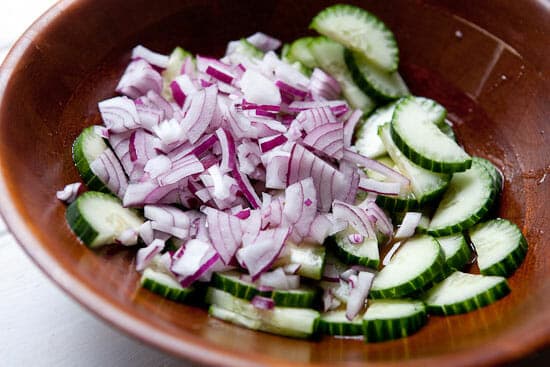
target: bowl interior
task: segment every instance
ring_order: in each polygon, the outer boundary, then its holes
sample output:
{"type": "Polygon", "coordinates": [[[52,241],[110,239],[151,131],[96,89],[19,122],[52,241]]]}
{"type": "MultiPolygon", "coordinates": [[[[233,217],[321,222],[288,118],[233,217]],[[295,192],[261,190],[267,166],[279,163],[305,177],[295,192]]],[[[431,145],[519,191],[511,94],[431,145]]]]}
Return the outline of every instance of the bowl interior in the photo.
{"type": "Polygon", "coordinates": [[[511,295],[493,305],[466,315],[444,318],[432,316],[427,327],[409,338],[385,343],[366,345],[362,341],[328,338],[317,341],[299,341],[250,331],[209,318],[204,310],[170,302],[139,288],[133,251],[110,247],[94,252],[79,243],[64,222],[65,206],[55,199],[55,191],[80,178],[71,161],[71,144],[84,126],[100,123],[96,102],[114,95],[114,88],[136,43],[167,54],[176,44],[199,54],[220,56],[229,40],[237,39],[259,30],[287,41],[309,34],[307,26],[312,16],[330,2],[260,1],[157,1],[153,7],[147,1],[121,2],[84,0],[59,2],[28,31],[5,61],[0,78],[0,189],[2,212],[11,230],[34,260],[53,279],[88,308],[133,335],[180,356],[213,365],[356,364],[398,364],[447,365],[484,364],[514,359],[548,344],[550,336],[550,281],[547,270],[550,251],[546,245],[550,228],[544,205],[550,194],[550,147],[546,120],[550,114],[548,74],[550,55],[544,41],[550,34],[547,21],[550,11],[537,1],[499,3],[487,0],[472,10],[464,3],[448,1],[364,1],[359,4],[382,18],[396,34],[401,52],[400,71],[413,93],[433,98],[446,106],[460,141],[471,154],[488,158],[502,170],[506,178],[497,214],[520,225],[531,246],[524,264],[510,279],[511,295]]]}

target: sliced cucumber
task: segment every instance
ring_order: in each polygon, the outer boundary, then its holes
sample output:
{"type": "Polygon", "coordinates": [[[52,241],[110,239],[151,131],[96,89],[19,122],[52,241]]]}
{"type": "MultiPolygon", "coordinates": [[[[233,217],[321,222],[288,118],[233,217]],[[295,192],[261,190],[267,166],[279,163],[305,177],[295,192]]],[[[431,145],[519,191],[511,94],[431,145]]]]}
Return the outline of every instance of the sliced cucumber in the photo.
{"type": "Polygon", "coordinates": [[[463,235],[460,233],[458,234],[436,238],[440,245],[445,255],[445,263],[443,271],[439,280],[441,280],[456,270],[461,270],[470,261],[471,255],[471,249],[463,235]]]}
{"type": "Polygon", "coordinates": [[[276,289],[272,291],[270,296],[274,301],[277,306],[286,307],[311,308],[316,308],[320,305],[322,293],[322,288],[305,285],[301,285],[299,288],[286,290],[276,289]]]}
{"type": "Polygon", "coordinates": [[[247,300],[251,300],[255,296],[259,295],[260,296],[269,297],[271,292],[269,291],[260,291],[255,283],[251,281],[246,281],[244,273],[233,270],[223,272],[214,272],[211,281],[211,286],[224,291],[236,297],[247,300]]]}
{"type": "Polygon", "coordinates": [[[314,56],[311,52],[309,45],[314,38],[315,37],[304,37],[296,40],[289,46],[288,52],[286,56],[289,60],[293,62],[298,61],[306,67],[310,68],[314,68],[318,66],[318,64],[314,56]]]}
{"type": "Polygon", "coordinates": [[[74,202],[69,205],[66,211],[66,219],[71,229],[80,240],[89,247],[94,248],[113,243],[118,236],[124,231],[130,228],[137,231],[143,220],[135,210],[123,207],[121,201],[112,195],[93,191],[88,191],[79,196],[74,202]]]}
{"type": "Polygon", "coordinates": [[[185,288],[184,289],[174,277],[166,273],[154,270],[150,268],[146,268],[143,273],[140,282],[142,287],[171,300],[179,302],[184,302],[195,289],[191,287],[185,288]]]}
{"type": "Polygon", "coordinates": [[[289,264],[300,264],[300,268],[298,269],[297,274],[303,277],[317,280],[321,279],[326,255],[325,247],[317,244],[303,243],[298,245],[287,241],[284,252],[280,258],[274,264],[275,267],[289,264]]]}
{"type": "Polygon", "coordinates": [[[399,250],[393,257],[387,266],[386,266],[375,276],[370,293],[371,298],[398,298],[414,292],[422,288],[438,275],[442,270],[444,262],[444,256],[440,246],[433,237],[424,235],[417,235],[404,242],[399,250]]]}
{"type": "Polygon", "coordinates": [[[490,175],[492,179],[494,188],[497,194],[502,190],[503,186],[503,176],[499,169],[486,159],[478,157],[473,157],[473,161],[474,160],[478,163],[484,166],[490,175]]]}
{"type": "Polygon", "coordinates": [[[108,147],[104,139],[97,134],[94,126],[89,126],[83,130],[73,143],[72,152],[73,160],[81,177],[88,188],[88,189],[101,192],[110,193],[109,189],[105,185],[92,171],[89,165],[96,160],[108,147]]]}
{"type": "Polygon", "coordinates": [[[271,310],[262,310],[255,307],[248,301],[235,297],[228,293],[211,287],[209,287],[207,291],[205,299],[206,303],[211,304],[209,312],[212,316],[249,328],[263,331],[275,334],[300,338],[307,338],[312,336],[315,332],[317,323],[320,316],[319,312],[309,309],[303,308],[275,307],[271,310]]]}
{"type": "Polygon", "coordinates": [[[419,330],[427,321],[426,308],[422,302],[408,299],[397,299],[393,300],[379,300],[369,301],[367,309],[363,317],[363,325],[364,337],[366,342],[378,342],[400,338],[410,335],[419,330]]]}
{"type": "Polygon", "coordinates": [[[178,46],[172,52],[169,57],[168,64],[166,68],[162,73],[163,85],[163,92],[162,90],[163,97],[173,101],[172,94],[170,87],[170,84],[176,76],[181,75],[181,70],[186,58],[194,56],[191,53],[178,46]]]}
{"type": "Polygon", "coordinates": [[[392,116],[398,102],[393,102],[382,107],[377,108],[365,121],[358,126],[355,133],[355,141],[354,145],[359,153],[370,158],[376,158],[386,154],[386,149],[378,134],[378,128],[387,123],[391,122],[392,116]]]}
{"type": "Polygon", "coordinates": [[[345,61],[354,81],[364,92],[375,100],[384,101],[393,100],[410,94],[408,89],[405,83],[397,71],[393,72],[387,72],[374,65],[361,54],[350,50],[346,49],[344,53],[345,61]]]}
{"type": "Polygon", "coordinates": [[[469,312],[476,309],[486,306],[507,295],[510,291],[507,281],[504,277],[496,276],[488,276],[464,273],[456,271],[440,283],[436,285],[423,296],[423,299],[426,304],[429,313],[441,315],[451,315],[469,312]]]}
{"type": "Polygon", "coordinates": [[[363,237],[363,241],[360,243],[351,243],[349,236],[354,234],[357,232],[351,227],[349,227],[345,230],[337,233],[333,236],[328,238],[328,242],[332,247],[340,260],[347,264],[358,264],[376,269],[378,268],[379,262],[379,255],[378,242],[376,238],[363,237]]]}
{"type": "Polygon", "coordinates": [[[448,188],[431,219],[427,232],[432,235],[439,236],[443,236],[461,232],[481,220],[490,209],[496,197],[492,178],[484,166],[474,159],[471,168],[463,172],[455,173],[452,178],[448,188]]]}
{"type": "Polygon", "coordinates": [[[383,70],[389,71],[393,71],[397,70],[399,59],[399,52],[395,38],[393,34],[380,19],[368,12],[355,6],[338,4],[333,6],[328,7],[316,15],[309,26],[322,34],[338,42],[355,51],[359,52],[383,70]]]}
{"type": "Polygon", "coordinates": [[[344,97],[353,108],[361,109],[367,115],[376,105],[375,101],[367,95],[355,84],[349,71],[345,63],[344,56],[344,47],[338,43],[331,40],[325,37],[315,37],[309,44],[311,53],[315,58],[317,66],[333,76],[339,83],[342,89],[342,93],[344,97]]]}
{"type": "Polygon", "coordinates": [[[392,119],[392,137],[395,143],[407,158],[423,168],[436,172],[449,173],[463,171],[471,166],[472,159],[455,141],[447,136],[438,128],[437,123],[423,105],[426,104],[427,99],[420,99],[413,97],[402,98],[397,106],[392,119]]]}
{"type": "Polygon", "coordinates": [[[393,140],[391,134],[391,128],[390,124],[385,124],[379,128],[379,135],[388,153],[399,169],[399,171],[409,178],[411,183],[411,189],[417,201],[419,207],[426,203],[439,198],[445,191],[449,184],[451,178],[449,174],[431,172],[417,165],[411,161],[398,149],[393,140]]]}
{"type": "Polygon", "coordinates": [[[323,334],[330,335],[348,336],[361,335],[363,334],[363,326],[362,313],[358,315],[351,321],[346,318],[346,310],[336,310],[327,312],[321,314],[318,325],[318,331],[323,334]]]}
{"type": "Polygon", "coordinates": [[[469,235],[477,253],[477,261],[481,274],[490,275],[510,276],[522,263],[526,255],[528,247],[526,240],[519,228],[513,223],[504,219],[499,218],[486,222],[480,223],[469,230],[469,235]]]}
{"type": "Polygon", "coordinates": [[[306,285],[302,285],[298,288],[285,290],[281,289],[268,290],[264,290],[254,282],[246,280],[243,273],[233,270],[223,272],[215,272],[212,277],[211,286],[226,292],[236,297],[247,300],[251,300],[255,296],[260,296],[272,298],[277,306],[290,307],[297,307],[312,308],[319,304],[321,295],[321,289],[317,287],[311,287],[306,285]]]}

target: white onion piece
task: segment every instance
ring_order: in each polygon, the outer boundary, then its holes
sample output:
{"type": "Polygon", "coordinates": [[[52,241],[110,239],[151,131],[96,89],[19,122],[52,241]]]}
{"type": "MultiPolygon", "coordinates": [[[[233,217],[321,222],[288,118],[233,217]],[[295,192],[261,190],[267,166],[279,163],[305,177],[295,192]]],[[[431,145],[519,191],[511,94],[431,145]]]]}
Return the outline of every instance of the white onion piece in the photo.
{"type": "Polygon", "coordinates": [[[290,275],[285,273],[283,269],[280,267],[272,271],[262,273],[258,280],[259,285],[265,287],[269,287],[275,289],[280,289],[284,290],[291,289],[297,289],[300,285],[300,277],[297,275],[290,275]]]}
{"type": "Polygon", "coordinates": [[[394,254],[398,251],[401,246],[403,242],[399,241],[401,242],[396,242],[390,249],[385,256],[381,264],[385,266],[389,264],[394,254]]]}
{"type": "Polygon", "coordinates": [[[344,149],[344,159],[345,159],[362,167],[368,169],[375,171],[395,181],[400,183],[403,188],[407,188],[410,184],[410,180],[401,174],[396,171],[377,161],[364,156],[358,153],[352,151],[348,149],[344,149]]]}
{"type": "Polygon", "coordinates": [[[131,62],[126,69],[116,88],[117,92],[132,98],[137,98],[146,94],[148,91],[153,90],[160,94],[162,87],[162,77],[147,61],[140,59],[131,62]]]}
{"type": "Polygon", "coordinates": [[[370,290],[374,278],[374,274],[370,272],[359,272],[357,276],[357,280],[352,288],[349,296],[347,305],[346,310],[346,318],[351,321],[356,317],[364,306],[365,302],[370,290]]]}
{"type": "Polygon", "coordinates": [[[344,124],[344,146],[348,147],[351,146],[353,135],[354,132],[358,122],[360,121],[362,116],[363,116],[363,112],[358,109],[353,111],[353,112],[348,118],[344,124]]]}
{"type": "Polygon", "coordinates": [[[240,81],[241,88],[244,94],[245,99],[250,102],[261,105],[281,105],[281,98],[279,90],[273,82],[258,72],[253,70],[247,70],[243,75],[240,81]]]}
{"type": "Polygon", "coordinates": [[[152,260],[158,254],[163,250],[165,246],[165,242],[159,239],[154,239],[147,247],[141,248],[138,250],[136,258],[136,271],[143,271],[152,260]]]}
{"type": "Polygon", "coordinates": [[[83,187],[82,183],[79,182],[66,185],[63,189],[64,190],[57,191],[56,195],[57,199],[58,199],[68,204],[69,204],[76,200],[76,199],[81,192],[84,187],[83,187]]]}
{"type": "Polygon", "coordinates": [[[397,182],[384,182],[368,178],[361,177],[359,184],[359,189],[370,192],[373,192],[377,194],[388,195],[398,195],[401,189],[401,183],[397,182]]]}
{"type": "Polygon", "coordinates": [[[404,217],[400,227],[399,227],[394,236],[394,239],[401,240],[413,236],[415,231],[417,227],[420,222],[422,215],[422,213],[416,212],[407,212],[404,217]]]}
{"type": "Polygon", "coordinates": [[[172,161],[167,156],[163,155],[159,155],[149,160],[148,160],[143,170],[148,173],[151,178],[155,178],[171,169],[172,165],[172,161]]]}
{"type": "Polygon", "coordinates": [[[248,269],[249,273],[253,280],[256,280],[261,274],[269,269],[283,248],[290,231],[289,227],[279,227],[277,228],[260,231],[254,240],[243,236],[243,247],[238,250],[236,256],[242,267],[248,269]]]}
{"type": "Polygon", "coordinates": [[[252,298],[251,303],[253,306],[259,309],[264,310],[271,310],[275,308],[275,302],[273,299],[266,297],[256,295],[252,298]]]}
{"type": "Polygon", "coordinates": [[[155,234],[152,226],[152,222],[150,221],[146,221],[142,224],[141,224],[138,230],[139,235],[143,242],[148,245],[152,243],[155,238],[154,237],[155,234]]]}
{"type": "Polygon", "coordinates": [[[168,66],[169,58],[168,56],[164,55],[154,52],[147,48],[141,45],[137,45],[132,51],[132,59],[143,59],[149,63],[149,64],[154,65],[160,68],[165,68],[168,66]]]}
{"type": "Polygon", "coordinates": [[[264,52],[271,51],[275,50],[281,46],[281,41],[268,35],[261,32],[257,32],[245,39],[260,50],[264,52]]]}
{"type": "Polygon", "coordinates": [[[115,241],[120,244],[126,246],[132,246],[137,244],[138,242],[138,232],[132,228],[128,228],[122,232],[116,237],[115,241]]]}
{"type": "Polygon", "coordinates": [[[315,218],[317,211],[317,193],[312,178],[306,178],[287,187],[285,191],[285,202],[283,210],[283,215],[286,223],[293,226],[293,239],[296,235],[299,241],[308,235],[312,223],[315,218]]]}
{"type": "Polygon", "coordinates": [[[206,206],[203,210],[206,215],[208,234],[213,246],[216,250],[225,264],[229,264],[242,242],[242,231],[240,225],[240,219],[235,216],[226,213],[206,206]]]}
{"type": "Polygon", "coordinates": [[[108,189],[120,198],[124,197],[128,184],[128,180],[120,163],[111,149],[107,149],[102,152],[100,156],[90,164],[90,168],[95,175],[103,182],[108,189]]]}
{"type": "Polygon", "coordinates": [[[336,200],[333,204],[333,214],[335,218],[340,219],[346,220],[357,232],[364,236],[368,238],[376,238],[376,234],[374,230],[373,225],[369,219],[367,215],[366,211],[356,206],[352,205],[336,200]]]}
{"type": "Polygon", "coordinates": [[[185,136],[185,131],[183,126],[175,119],[166,120],[153,127],[154,132],[164,145],[169,146],[173,144],[177,143],[183,140],[185,136]]]}
{"type": "Polygon", "coordinates": [[[102,118],[106,126],[110,132],[118,133],[127,131],[139,127],[139,119],[136,107],[133,101],[126,97],[115,97],[98,103],[98,107],[102,118]]]}
{"type": "Polygon", "coordinates": [[[174,254],[173,259],[174,261],[171,267],[171,271],[178,275],[178,279],[183,288],[192,284],[197,279],[203,275],[207,270],[215,264],[219,257],[218,254],[211,244],[197,239],[193,239],[188,242],[174,254]]]}

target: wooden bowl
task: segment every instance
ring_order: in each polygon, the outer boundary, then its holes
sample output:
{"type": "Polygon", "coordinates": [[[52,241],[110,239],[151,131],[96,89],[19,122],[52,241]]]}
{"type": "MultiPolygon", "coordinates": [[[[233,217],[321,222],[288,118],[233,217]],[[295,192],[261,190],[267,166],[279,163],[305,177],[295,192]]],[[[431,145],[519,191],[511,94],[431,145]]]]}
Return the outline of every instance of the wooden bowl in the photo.
{"type": "Polygon", "coordinates": [[[414,93],[436,99],[447,107],[460,139],[470,153],[491,159],[505,173],[506,181],[497,214],[519,224],[531,245],[525,262],[510,279],[512,294],[489,307],[461,316],[431,318],[428,325],[410,338],[370,345],[357,340],[325,338],[320,341],[295,340],[246,330],[208,317],[203,309],[177,304],[140,289],[132,252],[110,247],[96,253],[79,243],[64,222],[65,206],[55,198],[55,191],[79,179],[71,159],[71,144],[83,127],[98,121],[97,102],[113,95],[114,87],[129,58],[130,49],[140,43],[165,53],[178,44],[196,53],[221,55],[227,42],[260,30],[287,41],[308,34],[307,23],[329,1],[208,1],[196,0],[130,1],[84,0],[59,2],[25,33],[6,59],[0,73],[0,192],[2,213],[11,231],[30,256],[58,285],[93,312],[129,334],[176,355],[212,366],[296,365],[301,366],[391,366],[444,366],[489,365],[518,359],[531,352],[548,347],[550,336],[549,216],[546,208],[550,198],[549,84],[550,58],[550,9],[541,1],[502,1],[458,2],[450,0],[364,1],[359,4],[382,18],[395,31],[401,51],[401,72],[414,93]]]}

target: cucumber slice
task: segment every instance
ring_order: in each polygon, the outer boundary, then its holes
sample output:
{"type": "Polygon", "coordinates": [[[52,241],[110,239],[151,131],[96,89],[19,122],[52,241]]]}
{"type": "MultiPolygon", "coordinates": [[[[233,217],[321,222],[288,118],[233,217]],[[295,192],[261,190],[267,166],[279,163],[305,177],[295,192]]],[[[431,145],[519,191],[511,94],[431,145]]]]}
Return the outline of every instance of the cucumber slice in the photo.
{"type": "Polygon", "coordinates": [[[318,325],[318,331],[323,334],[330,335],[348,336],[363,335],[363,315],[362,313],[358,315],[351,321],[346,318],[346,310],[336,310],[327,312],[321,314],[318,325]]]}
{"type": "Polygon", "coordinates": [[[321,295],[321,289],[317,287],[311,287],[306,285],[302,285],[296,289],[282,290],[284,289],[263,290],[255,283],[244,279],[243,273],[233,270],[223,272],[215,272],[212,277],[211,286],[226,292],[236,297],[247,300],[251,300],[255,296],[260,296],[272,298],[277,306],[290,307],[297,307],[312,308],[319,304],[321,295]]]}
{"type": "Polygon", "coordinates": [[[321,301],[322,293],[322,288],[304,285],[302,285],[297,289],[291,289],[287,290],[275,289],[272,291],[270,296],[274,301],[277,306],[286,307],[309,308],[317,308],[321,301]]]}
{"type": "Polygon", "coordinates": [[[435,286],[424,295],[423,299],[426,304],[429,313],[441,315],[451,315],[469,312],[476,309],[486,306],[507,295],[510,291],[507,281],[504,277],[479,275],[464,273],[457,271],[435,286]]]}
{"type": "Polygon", "coordinates": [[[140,282],[142,287],[152,292],[160,295],[168,299],[179,302],[184,302],[195,289],[191,287],[185,288],[184,289],[174,277],[166,273],[154,270],[150,268],[146,268],[143,273],[140,282]]]}
{"type": "Polygon", "coordinates": [[[477,261],[481,274],[490,275],[510,276],[522,263],[526,255],[528,247],[526,240],[519,228],[513,223],[504,219],[498,218],[477,225],[469,230],[469,235],[477,253],[477,261]]]}
{"type": "Polygon", "coordinates": [[[385,24],[378,18],[372,14],[360,8],[349,5],[342,5],[341,4],[328,7],[316,15],[309,26],[321,34],[322,34],[340,43],[353,50],[361,53],[373,63],[382,69],[391,72],[397,70],[399,59],[399,52],[395,38],[393,34],[385,24]]]}
{"type": "Polygon", "coordinates": [[[235,44],[236,46],[232,53],[242,55],[252,59],[261,59],[264,57],[264,53],[247,40],[244,37],[235,44]]]}
{"type": "Polygon", "coordinates": [[[448,188],[431,219],[427,232],[432,235],[439,236],[443,236],[461,232],[477,223],[490,209],[496,197],[492,178],[486,169],[477,160],[473,160],[471,168],[463,172],[455,173],[452,178],[448,188]]]}
{"type": "Polygon", "coordinates": [[[386,149],[378,134],[378,128],[386,123],[391,122],[392,116],[398,102],[393,102],[382,107],[377,108],[363,123],[359,125],[355,133],[355,141],[354,145],[359,153],[370,158],[376,158],[386,154],[386,149]]]}
{"type": "Polygon", "coordinates": [[[376,106],[375,101],[363,92],[354,82],[344,60],[344,47],[341,45],[325,37],[316,37],[309,42],[310,51],[315,58],[317,66],[333,76],[339,83],[342,89],[342,94],[352,108],[360,109],[367,114],[376,106]]]}
{"type": "Polygon", "coordinates": [[[259,330],[280,335],[299,338],[306,338],[310,337],[314,334],[318,320],[320,316],[319,312],[309,309],[303,308],[275,307],[271,310],[262,310],[255,307],[248,301],[235,297],[228,293],[211,287],[209,287],[207,291],[205,299],[206,303],[211,304],[209,311],[210,315],[255,330],[259,330]]]}
{"type": "Polygon", "coordinates": [[[437,276],[442,270],[444,262],[444,255],[437,241],[432,237],[424,235],[417,235],[404,242],[399,250],[393,257],[388,265],[386,266],[375,276],[370,293],[371,298],[398,298],[414,292],[422,288],[437,276]]]}
{"type": "Polygon", "coordinates": [[[251,300],[255,296],[259,296],[270,297],[271,291],[260,291],[255,283],[245,280],[244,273],[233,270],[223,272],[214,272],[211,281],[211,286],[224,291],[236,297],[247,300],[251,300]]]}
{"type": "Polygon", "coordinates": [[[108,147],[104,139],[95,133],[94,126],[89,126],[83,130],[73,143],[72,152],[72,157],[80,175],[87,187],[91,190],[107,193],[112,193],[104,184],[92,171],[89,165],[98,158],[108,147]]]}
{"type": "Polygon", "coordinates": [[[452,273],[456,270],[461,270],[469,261],[471,257],[471,249],[463,235],[460,233],[458,234],[436,238],[440,245],[445,256],[445,262],[441,276],[435,281],[440,281],[452,273]]]}
{"type": "Polygon", "coordinates": [[[318,66],[317,62],[314,56],[311,52],[309,45],[314,38],[315,37],[304,37],[296,40],[290,45],[286,57],[292,62],[298,61],[306,67],[312,69],[318,66]]]}
{"type": "Polygon", "coordinates": [[[123,207],[121,201],[117,198],[108,194],[92,191],[88,191],[79,196],[74,202],[69,205],[66,211],[66,219],[71,229],[80,240],[89,247],[94,248],[113,243],[116,238],[124,231],[130,228],[137,231],[143,220],[135,210],[123,207]]]}
{"type": "Polygon", "coordinates": [[[303,243],[298,245],[290,242],[288,242],[285,246],[284,252],[280,258],[276,260],[274,267],[292,264],[300,264],[300,267],[297,272],[298,275],[311,279],[320,280],[322,276],[324,265],[326,252],[325,247],[317,244],[303,243]]]}
{"type": "Polygon", "coordinates": [[[448,120],[444,119],[441,123],[437,124],[436,122],[436,124],[441,131],[451,139],[456,141],[456,137],[453,130],[452,126],[448,120]]]}
{"type": "Polygon", "coordinates": [[[423,168],[436,172],[449,173],[463,171],[467,169],[471,166],[472,159],[457,143],[442,132],[438,127],[431,114],[427,112],[423,105],[426,104],[426,99],[420,99],[413,97],[408,97],[402,99],[397,106],[393,116],[391,125],[392,129],[392,137],[395,143],[407,158],[423,168]]]}
{"type": "Polygon", "coordinates": [[[391,300],[379,300],[369,301],[367,309],[363,317],[363,325],[364,337],[366,342],[378,342],[405,337],[414,333],[420,329],[427,321],[426,308],[422,302],[408,299],[399,299],[391,300]]]}
{"type": "Polygon", "coordinates": [[[411,183],[411,189],[418,203],[418,207],[428,202],[432,201],[441,197],[447,188],[451,178],[449,174],[431,172],[417,165],[411,161],[398,149],[393,140],[391,134],[391,128],[390,124],[385,124],[379,128],[379,135],[388,153],[399,169],[399,171],[409,178],[411,183]]]}
{"type": "Polygon", "coordinates": [[[327,239],[328,243],[334,250],[334,251],[340,260],[347,264],[358,264],[376,269],[379,267],[379,255],[378,242],[376,238],[370,238],[364,237],[362,242],[357,244],[350,242],[349,237],[357,232],[351,227],[349,227],[345,230],[337,233],[327,239]]]}
{"type": "Polygon", "coordinates": [[[166,68],[162,73],[163,85],[163,91],[162,93],[164,97],[171,101],[172,99],[172,93],[170,89],[170,84],[176,76],[180,75],[182,67],[187,57],[194,57],[191,53],[178,46],[172,52],[169,57],[168,64],[166,68]]]}
{"type": "Polygon", "coordinates": [[[311,69],[306,66],[301,62],[291,57],[289,57],[290,47],[292,47],[288,44],[284,44],[281,49],[281,60],[285,61],[286,62],[299,71],[303,74],[309,77],[311,75],[312,71],[311,69]]]}
{"type": "Polygon", "coordinates": [[[364,92],[375,100],[384,101],[393,100],[410,94],[408,89],[405,83],[397,71],[389,73],[380,69],[365,58],[362,54],[346,49],[344,53],[345,61],[354,81],[364,92]]]}
{"type": "Polygon", "coordinates": [[[473,157],[473,160],[477,161],[479,164],[483,165],[492,178],[494,188],[497,196],[502,190],[503,186],[503,175],[499,169],[486,159],[478,157],[473,157]]]}

